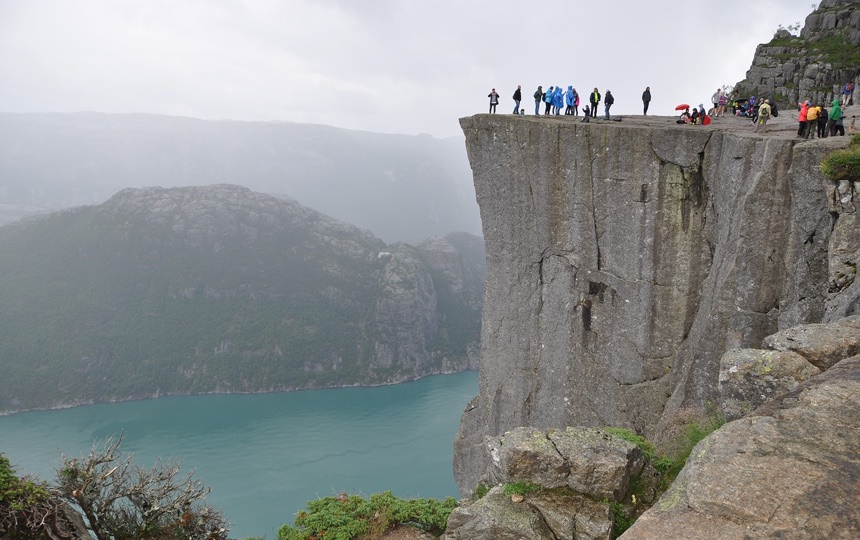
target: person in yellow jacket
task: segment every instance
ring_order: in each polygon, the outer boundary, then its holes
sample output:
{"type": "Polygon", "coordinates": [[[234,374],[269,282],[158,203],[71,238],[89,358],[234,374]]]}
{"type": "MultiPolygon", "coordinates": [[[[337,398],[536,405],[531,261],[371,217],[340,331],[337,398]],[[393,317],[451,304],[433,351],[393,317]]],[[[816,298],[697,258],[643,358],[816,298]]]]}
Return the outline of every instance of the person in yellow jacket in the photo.
{"type": "Polygon", "coordinates": [[[807,127],[805,137],[807,139],[815,138],[815,134],[816,130],[812,126],[817,126],[817,122],[822,110],[819,105],[813,105],[808,108],[807,115],[807,127]]]}
{"type": "Polygon", "coordinates": [[[758,110],[757,124],[753,132],[758,132],[760,128],[766,133],[767,131],[767,122],[771,115],[771,108],[769,100],[765,99],[763,103],[760,106],[758,110]]]}

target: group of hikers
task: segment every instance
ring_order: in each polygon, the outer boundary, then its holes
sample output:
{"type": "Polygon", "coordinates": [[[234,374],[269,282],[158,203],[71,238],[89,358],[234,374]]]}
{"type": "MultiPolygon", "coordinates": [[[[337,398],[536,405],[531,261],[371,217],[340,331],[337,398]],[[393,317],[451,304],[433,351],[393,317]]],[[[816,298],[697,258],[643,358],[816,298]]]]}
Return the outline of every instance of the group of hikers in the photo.
{"type": "MultiPolygon", "coordinates": [[[[540,115],[541,104],[545,105],[543,115],[560,115],[563,109],[565,115],[579,116],[579,109],[581,100],[580,95],[572,85],[568,86],[566,91],[560,86],[550,86],[545,93],[541,84],[533,94],[535,104],[534,115],[540,115]]],[[[584,118],[596,118],[598,105],[602,100],[604,104],[604,114],[606,119],[610,119],[610,109],[615,102],[610,90],[606,90],[605,96],[601,95],[597,87],[588,96],[588,104],[583,107],[584,118]]],[[[513,114],[525,114],[525,109],[520,108],[522,100],[522,88],[519,84],[512,97],[514,104],[513,114]]],[[[490,102],[489,113],[495,113],[500,97],[494,87],[488,95],[490,102]]]]}
{"type": "MultiPolygon", "coordinates": [[[[723,117],[728,107],[731,103],[732,115],[748,117],[755,126],[755,131],[767,131],[767,124],[770,119],[779,115],[777,104],[769,99],[763,99],[752,96],[748,99],[730,98],[724,89],[718,88],[711,98],[713,108],[707,110],[702,103],[691,111],[688,105],[680,105],[678,110],[683,110],[676,123],[683,124],[709,124],[712,117],[723,117]]],[[[855,85],[850,82],[843,85],[839,94],[833,101],[829,111],[821,104],[813,104],[808,100],[798,103],[798,137],[806,138],[823,137],[845,134],[843,108],[851,103],[855,85]]],[[[579,116],[580,95],[571,84],[566,91],[559,85],[549,87],[546,92],[539,85],[533,95],[535,102],[534,115],[541,115],[541,105],[545,105],[543,115],[560,115],[563,109],[565,115],[579,116]]],[[[603,101],[605,118],[610,120],[610,109],[614,103],[614,97],[608,89],[603,97],[596,86],[588,96],[588,104],[583,107],[584,121],[597,116],[597,106],[603,101]]],[[[513,94],[514,105],[513,114],[525,115],[525,109],[521,108],[522,98],[522,88],[520,84],[513,94]]],[[[494,87],[488,95],[490,102],[490,114],[495,113],[500,97],[494,87]]],[[[642,93],[643,113],[646,116],[651,99],[650,86],[642,93]]],[[[853,135],[855,128],[855,118],[852,116],[850,131],[853,135]]]]}
{"type": "MultiPolygon", "coordinates": [[[[807,100],[798,104],[799,108],[798,120],[799,124],[797,136],[806,139],[815,138],[816,133],[819,139],[829,136],[845,135],[844,122],[844,115],[842,109],[843,102],[847,106],[850,100],[843,100],[840,104],[840,99],[835,97],[832,101],[830,112],[820,104],[814,104],[807,100]]],[[[853,135],[855,118],[852,116],[851,131],[853,135]]]]}

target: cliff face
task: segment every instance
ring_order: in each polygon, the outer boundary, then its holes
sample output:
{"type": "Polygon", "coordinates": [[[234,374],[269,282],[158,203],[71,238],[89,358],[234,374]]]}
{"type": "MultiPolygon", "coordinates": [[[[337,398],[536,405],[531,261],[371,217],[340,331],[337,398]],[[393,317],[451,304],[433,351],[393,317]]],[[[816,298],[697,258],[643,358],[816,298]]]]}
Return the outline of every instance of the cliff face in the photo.
{"type": "MultiPolygon", "coordinates": [[[[857,298],[845,300],[852,280],[837,286],[830,278],[831,231],[840,229],[841,212],[832,204],[833,189],[816,168],[825,154],[848,141],[836,138],[801,145],[788,138],[764,137],[717,128],[693,129],[666,121],[585,124],[554,119],[480,115],[461,120],[481,211],[487,257],[487,276],[483,314],[480,392],[465,411],[455,448],[455,475],[464,495],[488,472],[482,438],[517,427],[626,426],[663,442],[671,439],[672,430],[716,400],[720,355],[729,348],[758,347],[765,336],[796,324],[837,318],[857,311],[857,298]]],[[[857,238],[856,221],[847,235],[857,238]]],[[[853,184],[845,196],[854,201],[853,184]]]]}

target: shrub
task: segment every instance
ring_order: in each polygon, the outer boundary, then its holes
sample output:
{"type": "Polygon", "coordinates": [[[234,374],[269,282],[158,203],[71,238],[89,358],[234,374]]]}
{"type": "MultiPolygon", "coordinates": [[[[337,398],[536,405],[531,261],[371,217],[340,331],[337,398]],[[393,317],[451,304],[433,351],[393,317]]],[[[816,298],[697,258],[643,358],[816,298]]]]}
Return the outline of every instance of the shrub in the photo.
{"type": "Polygon", "coordinates": [[[28,477],[18,478],[7,457],[0,453],[0,538],[67,538],[72,528],[60,503],[51,493],[45,483],[28,477]]]}
{"type": "Polygon", "coordinates": [[[437,535],[444,531],[450,513],[456,505],[456,501],[450,497],[443,500],[421,498],[405,500],[394,497],[390,491],[372,495],[368,501],[357,495],[349,496],[343,493],[336,497],[328,497],[307,502],[307,509],[298,513],[293,526],[283,525],[278,532],[279,540],[305,540],[313,538],[324,538],[328,540],[349,540],[355,538],[371,540],[380,538],[384,532],[393,525],[404,524],[416,526],[437,535]]]}
{"type": "Polygon", "coordinates": [[[845,179],[852,180],[860,180],[860,148],[852,141],[853,148],[837,150],[831,153],[824,159],[820,165],[820,170],[825,177],[833,181],[837,181],[845,179]]]}

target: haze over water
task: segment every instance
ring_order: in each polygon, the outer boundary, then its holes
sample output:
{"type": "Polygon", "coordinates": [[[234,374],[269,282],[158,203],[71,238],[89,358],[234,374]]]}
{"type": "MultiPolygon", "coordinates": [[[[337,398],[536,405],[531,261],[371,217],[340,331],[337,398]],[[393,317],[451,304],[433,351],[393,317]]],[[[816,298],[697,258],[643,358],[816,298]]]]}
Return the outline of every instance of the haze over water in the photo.
{"type": "Polygon", "coordinates": [[[188,396],[112,404],[103,404],[56,411],[39,411],[0,417],[0,451],[8,457],[19,474],[34,474],[43,480],[53,480],[61,452],[74,457],[87,452],[95,441],[124,431],[123,451],[134,453],[134,463],[148,467],[158,459],[180,458],[185,472],[196,469],[195,477],[213,489],[207,501],[222,510],[233,525],[230,538],[264,535],[276,539],[278,526],[291,522],[309,499],[335,495],[341,492],[365,494],[389,490],[399,497],[458,497],[452,470],[453,442],[465,404],[478,393],[476,371],[459,374],[429,377],[418,381],[382,387],[315,390],[277,394],[188,396]]]}

